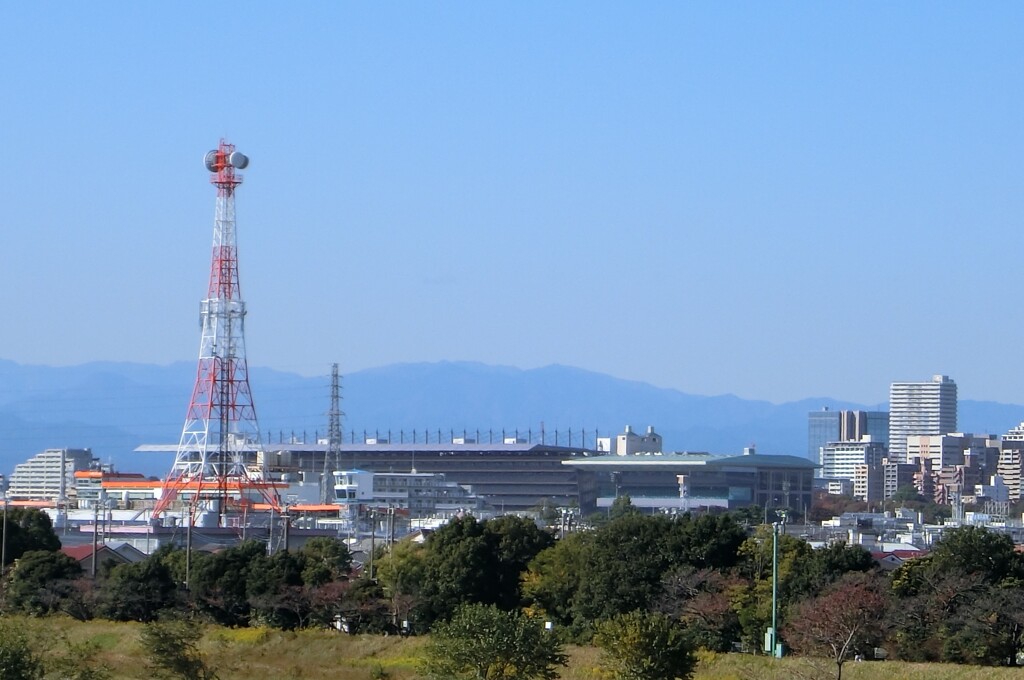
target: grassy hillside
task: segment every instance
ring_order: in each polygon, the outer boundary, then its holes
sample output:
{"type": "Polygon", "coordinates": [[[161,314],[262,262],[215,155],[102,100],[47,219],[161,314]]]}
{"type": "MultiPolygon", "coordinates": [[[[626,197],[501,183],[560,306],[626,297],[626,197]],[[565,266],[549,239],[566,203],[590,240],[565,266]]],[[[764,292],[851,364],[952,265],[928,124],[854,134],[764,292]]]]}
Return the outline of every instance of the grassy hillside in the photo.
{"type": "MultiPolygon", "coordinates": [[[[425,639],[372,636],[350,636],[324,631],[305,631],[289,633],[264,629],[228,629],[211,627],[206,630],[201,649],[222,680],[252,680],[266,678],[278,680],[410,680],[417,677],[416,661],[425,639]]],[[[100,648],[96,659],[112,670],[114,679],[123,680],[151,677],[139,639],[140,625],[98,621],[85,624],[66,619],[48,618],[18,622],[58,651],[66,640],[75,643],[90,642],[100,648]]],[[[834,668],[824,661],[789,658],[778,661],[745,655],[721,655],[702,654],[696,680],[742,680],[834,677],[834,668]]],[[[982,680],[1020,677],[1019,669],[1000,669],[932,664],[909,664],[897,662],[851,663],[845,665],[843,676],[849,680],[879,680],[895,678],[907,680],[982,680]]],[[[569,648],[571,663],[560,675],[565,680],[599,680],[601,676],[596,669],[599,653],[593,648],[569,648]]]]}

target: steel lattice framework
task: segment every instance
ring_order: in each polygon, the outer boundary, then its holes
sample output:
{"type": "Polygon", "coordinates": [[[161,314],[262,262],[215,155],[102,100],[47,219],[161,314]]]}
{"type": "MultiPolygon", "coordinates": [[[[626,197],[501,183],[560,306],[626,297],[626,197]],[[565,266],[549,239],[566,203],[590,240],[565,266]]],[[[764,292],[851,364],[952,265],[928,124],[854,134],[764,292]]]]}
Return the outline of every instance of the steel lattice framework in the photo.
{"type": "Polygon", "coordinates": [[[249,159],[236,151],[234,145],[221,140],[218,149],[208,153],[205,162],[217,191],[211,267],[207,297],[200,303],[202,332],[196,379],[173,465],[153,514],[158,517],[182,492],[190,494],[193,515],[199,501],[219,498],[218,511],[222,513],[229,498],[245,498],[247,492],[255,489],[272,507],[279,508],[277,496],[258,463],[261,451],[260,434],[249,381],[244,336],[245,305],[240,293],[234,195],[243,178],[235,171],[246,167],[249,159]]]}
{"type": "Polygon", "coordinates": [[[324,467],[321,483],[321,503],[329,503],[333,497],[334,471],[340,470],[341,447],[343,436],[341,426],[341,420],[344,415],[340,408],[340,380],[338,363],[333,363],[332,367],[331,388],[331,406],[328,415],[328,446],[325,452],[324,467]]]}

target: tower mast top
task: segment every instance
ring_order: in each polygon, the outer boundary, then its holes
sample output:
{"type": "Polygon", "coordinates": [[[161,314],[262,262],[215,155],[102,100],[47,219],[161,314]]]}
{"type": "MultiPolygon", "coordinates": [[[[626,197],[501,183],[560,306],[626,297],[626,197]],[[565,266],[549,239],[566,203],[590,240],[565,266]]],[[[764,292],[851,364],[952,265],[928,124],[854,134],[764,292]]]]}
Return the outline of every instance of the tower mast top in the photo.
{"type": "Polygon", "coordinates": [[[211,183],[218,187],[218,192],[233,192],[234,188],[242,183],[242,175],[236,174],[235,169],[242,170],[248,166],[249,160],[247,156],[235,150],[235,146],[222,139],[217,149],[209,151],[204,158],[204,165],[211,174],[211,183]]]}

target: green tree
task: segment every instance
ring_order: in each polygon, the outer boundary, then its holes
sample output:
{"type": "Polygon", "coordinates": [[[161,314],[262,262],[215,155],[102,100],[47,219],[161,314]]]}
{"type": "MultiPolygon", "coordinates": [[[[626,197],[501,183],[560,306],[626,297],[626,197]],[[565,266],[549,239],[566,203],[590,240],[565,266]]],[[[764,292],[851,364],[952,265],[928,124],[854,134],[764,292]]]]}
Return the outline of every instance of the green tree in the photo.
{"type": "Polygon", "coordinates": [[[890,581],[889,623],[892,633],[887,645],[899,658],[909,661],[937,661],[957,658],[960,653],[946,644],[949,637],[956,634],[962,624],[965,608],[984,596],[990,585],[981,574],[937,569],[933,561],[933,555],[908,561],[893,572],[890,581]]]}
{"type": "Polygon", "coordinates": [[[569,534],[536,556],[522,575],[522,589],[524,596],[531,605],[539,608],[559,626],[572,627],[575,634],[579,635],[582,631],[575,619],[575,604],[581,581],[587,575],[589,556],[597,533],[588,532],[569,534]]]}
{"type": "Polygon", "coordinates": [[[141,634],[142,645],[148,657],[152,669],[159,678],[180,678],[184,680],[216,680],[217,676],[214,669],[210,667],[199,649],[198,644],[202,636],[202,628],[189,621],[176,620],[164,622],[154,622],[146,625],[141,634]]]}
{"type": "Polygon", "coordinates": [[[118,565],[112,569],[109,577],[101,583],[99,615],[110,620],[147,622],[154,621],[167,609],[174,608],[178,603],[178,589],[170,570],[159,558],[153,556],[141,562],[118,565]]]}
{"type": "Polygon", "coordinates": [[[1013,541],[1008,535],[981,527],[969,525],[946,530],[931,552],[931,564],[934,569],[965,574],[978,574],[988,583],[998,583],[1008,578],[1020,578],[1023,574],[1021,556],[1015,551],[1013,541]]]}
{"type": "Polygon", "coordinates": [[[72,558],[60,552],[38,551],[30,551],[23,554],[9,574],[6,596],[7,607],[15,610],[37,615],[43,615],[59,611],[65,601],[73,594],[74,582],[82,573],[80,565],[72,558]]]}
{"type": "MultiPolygon", "coordinates": [[[[52,552],[60,550],[61,546],[60,540],[54,531],[49,516],[37,509],[29,508],[7,508],[6,547],[6,564],[10,564],[19,559],[28,551],[47,551],[52,552]]],[[[0,512],[1,518],[4,512],[0,512]]]]}
{"type": "Polygon", "coordinates": [[[553,537],[537,528],[532,520],[509,516],[481,522],[468,515],[452,521],[434,533],[427,541],[422,555],[422,577],[419,583],[417,614],[423,624],[449,618],[456,608],[463,603],[497,604],[504,608],[518,607],[522,601],[520,575],[536,555],[553,544],[553,537]]]}
{"type": "Polygon", "coordinates": [[[248,625],[252,609],[247,590],[250,572],[259,570],[266,562],[266,546],[258,541],[248,541],[212,555],[194,555],[191,587],[194,600],[200,609],[222,625],[235,626],[248,625]]]}
{"type": "MultiPolygon", "coordinates": [[[[760,526],[755,535],[745,541],[738,550],[741,560],[737,572],[747,579],[747,585],[732,589],[730,596],[741,626],[743,641],[753,649],[760,649],[764,633],[771,621],[773,549],[773,532],[770,526],[760,526]]],[[[807,567],[814,564],[814,552],[806,541],[781,533],[778,537],[778,609],[784,621],[786,608],[795,601],[801,592],[800,585],[806,581],[802,575],[807,567]]]]}
{"type": "Polygon", "coordinates": [[[37,680],[43,677],[44,668],[41,656],[31,645],[29,636],[24,629],[12,622],[0,620],[0,677],[4,680],[37,680]]]}
{"type": "Polygon", "coordinates": [[[556,636],[544,629],[540,621],[519,611],[505,612],[492,605],[468,604],[458,608],[450,621],[437,623],[425,648],[422,669],[429,678],[439,680],[527,680],[535,678],[550,680],[559,677],[555,666],[564,665],[567,659],[556,636]]]}
{"type": "Polygon", "coordinates": [[[608,519],[613,520],[628,516],[639,515],[640,513],[639,509],[634,506],[631,501],[631,497],[627,494],[624,494],[616,496],[608,510],[608,519]]]}
{"type": "Polygon", "coordinates": [[[946,619],[942,631],[941,660],[950,662],[975,665],[1000,665],[1017,666],[1017,656],[1024,648],[1024,590],[1019,587],[1003,587],[987,584],[969,600],[964,601],[953,616],[946,619]]]}
{"type": "Polygon", "coordinates": [[[681,566],[703,569],[725,570],[736,564],[738,549],[745,539],[745,531],[732,517],[688,514],[675,517],[627,512],[594,531],[570,535],[537,556],[522,576],[523,592],[531,604],[539,607],[561,625],[569,627],[575,636],[586,639],[591,623],[640,608],[647,609],[655,605],[664,592],[663,575],[681,566]]]}
{"type": "Polygon", "coordinates": [[[795,600],[817,596],[828,586],[838,580],[847,573],[857,572],[864,573],[875,570],[877,566],[870,552],[862,546],[857,545],[849,546],[840,541],[812,550],[809,559],[799,561],[794,564],[795,569],[788,582],[787,595],[795,600]]]}
{"type": "MultiPolygon", "coordinates": [[[[382,587],[377,591],[390,602],[390,608],[395,621],[410,620],[414,630],[424,630],[413,615],[413,611],[421,611],[421,589],[425,579],[427,548],[425,544],[404,541],[395,544],[389,553],[375,563],[376,581],[382,587]]],[[[364,570],[364,577],[357,580],[354,584],[362,586],[364,581],[370,581],[364,570]]]]}
{"type": "Polygon", "coordinates": [[[95,660],[101,648],[92,642],[73,643],[65,638],[62,651],[55,653],[51,652],[48,656],[46,677],[62,680],[110,680],[112,676],[109,669],[103,664],[95,660]]]}
{"type": "Polygon", "coordinates": [[[301,576],[304,584],[308,586],[319,586],[332,581],[342,580],[347,578],[351,569],[352,559],[349,549],[341,540],[329,537],[314,537],[305,543],[299,551],[304,562],[301,576]]]}
{"type": "Polygon", "coordinates": [[[898,488],[889,499],[892,503],[919,502],[924,502],[925,500],[915,486],[911,484],[907,484],[898,488]]]}
{"type": "MultiPolygon", "coordinates": [[[[185,584],[186,578],[186,564],[188,560],[186,550],[172,543],[168,543],[160,547],[150,555],[150,559],[154,559],[158,561],[166,567],[171,575],[172,580],[177,584],[185,584]]],[[[196,557],[195,552],[192,558],[196,557]]],[[[202,556],[198,559],[202,560],[202,556]]]]}
{"type": "Polygon", "coordinates": [[[286,630],[292,630],[302,626],[309,612],[309,606],[304,595],[302,576],[305,565],[305,561],[302,555],[288,551],[281,551],[268,558],[262,555],[253,558],[248,570],[247,579],[246,596],[256,615],[262,623],[286,630]]]}
{"type": "Polygon", "coordinates": [[[671,619],[662,614],[639,611],[621,614],[598,624],[594,642],[603,652],[602,666],[613,674],[615,680],[673,680],[690,678],[697,666],[693,647],[682,628],[671,619]]]}
{"type": "Polygon", "coordinates": [[[430,536],[425,549],[418,615],[426,623],[449,618],[459,605],[465,603],[479,603],[492,604],[498,601],[493,576],[497,569],[497,560],[483,525],[471,516],[453,520],[430,536]]]}
{"type": "Polygon", "coordinates": [[[736,520],[733,516],[725,514],[720,515],[687,513],[675,518],[672,522],[667,544],[668,556],[671,561],[683,565],[688,565],[698,569],[709,568],[722,570],[735,566],[738,561],[738,550],[747,537],[747,532],[736,520]]]}
{"type": "Polygon", "coordinates": [[[526,570],[528,563],[541,552],[554,544],[554,539],[549,533],[538,528],[535,522],[529,519],[510,515],[506,515],[486,522],[484,526],[485,532],[495,553],[496,561],[496,570],[493,575],[497,582],[493,585],[497,590],[497,604],[505,609],[517,608],[522,602],[520,576],[526,570]]]}

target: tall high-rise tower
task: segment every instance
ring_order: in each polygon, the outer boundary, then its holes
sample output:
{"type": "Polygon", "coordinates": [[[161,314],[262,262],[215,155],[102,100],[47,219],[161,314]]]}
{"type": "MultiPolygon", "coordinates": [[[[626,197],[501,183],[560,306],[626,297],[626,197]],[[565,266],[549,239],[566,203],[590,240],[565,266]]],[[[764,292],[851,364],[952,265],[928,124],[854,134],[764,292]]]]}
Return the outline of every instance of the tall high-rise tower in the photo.
{"type": "Polygon", "coordinates": [[[917,435],[937,435],[955,432],[957,428],[957,385],[948,376],[936,375],[929,382],[896,382],[891,384],[890,395],[889,440],[889,457],[892,462],[907,463],[907,437],[917,435]]]}
{"type": "Polygon", "coordinates": [[[222,139],[218,148],[206,154],[205,165],[217,190],[212,257],[208,291],[200,312],[202,330],[197,375],[172,469],[164,485],[163,493],[154,510],[157,517],[180,495],[187,495],[193,514],[199,504],[206,504],[220,516],[231,499],[244,499],[255,491],[274,507],[279,504],[257,463],[260,458],[260,435],[248,377],[244,332],[245,305],[240,293],[234,193],[243,177],[235,172],[248,166],[248,158],[222,139]]]}

